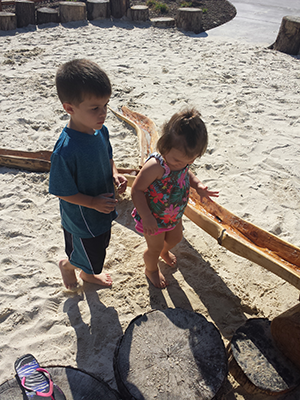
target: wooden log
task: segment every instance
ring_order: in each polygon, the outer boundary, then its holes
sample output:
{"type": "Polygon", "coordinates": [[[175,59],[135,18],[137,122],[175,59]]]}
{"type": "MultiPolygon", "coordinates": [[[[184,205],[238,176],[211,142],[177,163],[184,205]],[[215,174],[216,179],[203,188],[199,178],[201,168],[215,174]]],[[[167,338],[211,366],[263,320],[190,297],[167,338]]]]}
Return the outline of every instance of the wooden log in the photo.
{"type": "Polygon", "coordinates": [[[270,48],[292,55],[300,54],[300,17],[288,16],[283,16],[279,32],[275,42],[270,48]]]}
{"type": "Polygon", "coordinates": [[[2,0],[0,0],[0,11],[2,11],[2,0]]]}
{"type": "MultiPolygon", "coordinates": [[[[110,388],[108,384],[99,378],[96,378],[83,371],[68,366],[64,367],[56,366],[58,367],[44,367],[50,372],[53,382],[59,386],[65,395],[66,399],[71,400],[85,399],[90,400],[102,399],[109,400],[121,400],[118,392],[110,388]]],[[[21,389],[17,379],[11,379],[0,385],[0,400],[23,400],[28,398],[21,389]]]]}
{"type": "Polygon", "coordinates": [[[86,20],[86,4],[83,2],[64,1],[59,3],[59,11],[61,23],[65,23],[75,21],[79,21],[86,20]]]}
{"type": "Polygon", "coordinates": [[[137,5],[136,6],[132,6],[130,9],[131,20],[134,21],[142,21],[144,22],[149,20],[149,6],[137,5]]]}
{"type": "Polygon", "coordinates": [[[128,9],[130,5],[129,4],[129,0],[110,0],[111,11],[111,15],[115,18],[119,19],[126,15],[128,9]]]}
{"type": "Polygon", "coordinates": [[[51,8],[46,7],[42,7],[37,10],[37,23],[38,25],[42,24],[51,23],[58,23],[59,21],[59,17],[58,10],[51,8]]]}
{"type": "Polygon", "coordinates": [[[173,18],[164,17],[160,17],[158,18],[154,18],[150,20],[153,26],[160,28],[165,28],[174,27],[175,25],[175,19],[173,18]]]}
{"type": "Polygon", "coordinates": [[[182,7],[184,8],[179,8],[178,11],[176,19],[176,27],[185,31],[191,31],[195,33],[199,33],[203,31],[202,22],[202,9],[189,7],[182,7]]]}
{"type": "Polygon", "coordinates": [[[16,14],[17,20],[17,26],[18,28],[27,26],[30,24],[35,25],[35,5],[33,1],[25,0],[16,0],[15,5],[16,14]]]}
{"type": "Polygon", "coordinates": [[[254,318],[248,320],[245,324],[236,330],[228,347],[229,363],[229,371],[238,382],[250,393],[255,394],[262,393],[270,395],[277,395],[286,393],[297,387],[300,383],[300,372],[294,365],[278,348],[273,340],[270,327],[271,323],[267,318],[254,318]]]}
{"type": "Polygon", "coordinates": [[[87,6],[87,19],[90,20],[102,19],[109,18],[110,16],[110,0],[87,0],[86,4],[87,6]]]}
{"type": "Polygon", "coordinates": [[[13,30],[17,28],[17,20],[16,15],[15,13],[0,11],[0,30],[5,30],[5,31],[9,30],[13,30]]]}
{"type": "Polygon", "coordinates": [[[227,375],[228,369],[226,351],[219,332],[215,326],[209,322],[200,314],[190,311],[176,308],[161,311],[153,310],[132,320],[121,339],[116,348],[114,359],[114,367],[116,379],[121,397],[125,400],[150,399],[211,400],[221,387],[227,375]]]}
{"type": "Polygon", "coordinates": [[[297,305],[278,316],[273,319],[271,323],[271,333],[277,346],[296,366],[300,371],[300,304],[297,305]]]}

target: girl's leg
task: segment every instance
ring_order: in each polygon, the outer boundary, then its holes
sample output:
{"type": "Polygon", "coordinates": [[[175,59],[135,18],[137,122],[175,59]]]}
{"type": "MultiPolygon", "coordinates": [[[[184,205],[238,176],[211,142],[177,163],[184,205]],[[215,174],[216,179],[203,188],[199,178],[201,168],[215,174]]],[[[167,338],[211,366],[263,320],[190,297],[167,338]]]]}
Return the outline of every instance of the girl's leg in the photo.
{"type": "Polygon", "coordinates": [[[76,288],[78,284],[78,282],[76,276],[75,271],[77,268],[70,263],[68,259],[64,259],[59,262],[59,266],[63,280],[64,284],[66,288],[71,290],[76,288]]]}
{"type": "Polygon", "coordinates": [[[164,246],[165,232],[157,235],[144,235],[148,246],[144,253],[144,259],[146,267],[145,270],[146,275],[155,287],[161,288],[165,288],[168,284],[164,276],[161,272],[158,266],[158,260],[162,250],[164,246]]]}
{"type": "Polygon", "coordinates": [[[182,220],[180,220],[180,221],[173,230],[169,231],[165,233],[164,246],[160,254],[160,256],[169,266],[174,267],[176,266],[176,261],[177,263],[176,257],[174,254],[169,251],[171,249],[182,240],[182,220]]]}

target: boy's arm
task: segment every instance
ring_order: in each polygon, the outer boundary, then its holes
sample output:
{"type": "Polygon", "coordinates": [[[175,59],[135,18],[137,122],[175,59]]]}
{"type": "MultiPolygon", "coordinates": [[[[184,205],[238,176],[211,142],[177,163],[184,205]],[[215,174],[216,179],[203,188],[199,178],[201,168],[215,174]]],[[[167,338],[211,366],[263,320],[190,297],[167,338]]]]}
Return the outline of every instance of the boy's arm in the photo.
{"type": "Polygon", "coordinates": [[[65,196],[56,196],[61,199],[70,203],[94,209],[98,211],[103,213],[108,214],[114,210],[116,206],[117,200],[113,198],[113,193],[105,193],[95,197],[87,195],[80,193],[75,194],[77,195],[65,196]]]}
{"type": "Polygon", "coordinates": [[[134,182],[132,186],[131,193],[133,202],[142,220],[144,233],[150,235],[155,233],[158,229],[157,222],[150,209],[148,205],[146,197],[145,192],[152,182],[156,179],[161,177],[162,173],[161,174],[162,168],[153,157],[145,164],[139,173],[134,182]]]}
{"type": "Polygon", "coordinates": [[[119,174],[114,162],[112,158],[110,161],[113,175],[114,182],[117,188],[118,193],[120,194],[124,193],[127,187],[127,179],[121,174],[119,174]]]}
{"type": "Polygon", "coordinates": [[[203,184],[189,169],[189,174],[190,186],[195,189],[201,198],[204,197],[210,198],[211,197],[217,197],[219,196],[219,192],[217,191],[212,191],[208,190],[208,187],[203,184]]]}

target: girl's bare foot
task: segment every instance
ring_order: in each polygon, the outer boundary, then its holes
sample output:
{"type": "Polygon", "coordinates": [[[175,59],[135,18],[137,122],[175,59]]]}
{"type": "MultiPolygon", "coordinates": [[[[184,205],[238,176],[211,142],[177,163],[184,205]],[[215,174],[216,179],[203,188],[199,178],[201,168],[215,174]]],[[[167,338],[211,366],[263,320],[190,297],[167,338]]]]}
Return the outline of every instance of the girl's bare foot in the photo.
{"type": "Polygon", "coordinates": [[[81,271],[80,274],[81,279],[86,282],[101,285],[101,286],[110,287],[112,284],[112,280],[111,276],[107,273],[102,272],[102,273],[98,275],[88,274],[83,271],[81,271]]]}
{"type": "Polygon", "coordinates": [[[168,251],[165,253],[161,252],[160,256],[169,266],[174,267],[176,266],[177,260],[175,255],[169,251],[168,251]]]}
{"type": "Polygon", "coordinates": [[[59,266],[64,284],[66,288],[71,290],[77,287],[78,283],[75,272],[75,267],[70,263],[68,259],[64,259],[59,262],[59,266]]]}
{"type": "Polygon", "coordinates": [[[164,276],[159,269],[158,267],[158,269],[154,271],[150,271],[145,268],[145,273],[148,278],[152,283],[155,287],[163,289],[164,288],[169,285],[168,284],[168,283],[164,276]]]}

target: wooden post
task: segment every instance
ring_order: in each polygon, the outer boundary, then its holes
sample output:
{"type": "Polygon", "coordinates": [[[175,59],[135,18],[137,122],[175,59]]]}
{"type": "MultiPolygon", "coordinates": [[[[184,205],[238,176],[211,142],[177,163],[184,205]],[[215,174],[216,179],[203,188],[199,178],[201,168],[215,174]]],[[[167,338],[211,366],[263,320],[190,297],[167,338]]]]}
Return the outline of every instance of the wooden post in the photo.
{"type": "Polygon", "coordinates": [[[130,9],[131,17],[132,21],[142,21],[144,22],[149,20],[149,8],[148,6],[140,5],[135,5],[137,6],[132,6],[130,9]]]}
{"type": "Polygon", "coordinates": [[[129,9],[129,0],[110,0],[111,10],[111,14],[113,17],[118,19],[123,17],[127,12],[128,7],[129,9]]]}
{"type": "Polygon", "coordinates": [[[59,22],[59,18],[58,11],[52,8],[42,7],[37,10],[37,23],[38,25],[48,23],[57,23],[59,22]]]}
{"type": "Polygon", "coordinates": [[[0,11],[2,11],[2,0],[0,0],[0,11]]]}
{"type": "Polygon", "coordinates": [[[183,8],[179,8],[178,11],[176,20],[176,24],[178,28],[183,30],[186,31],[192,31],[195,33],[199,33],[203,31],[202,22],[202,9],[196,8],[185,7],[183,8]]]}
{"type": "Polygon", "coordinates": [[[273,319],[271,323],[271,332],[275,342],[279,349],[295,364],[298,369],[300,369],[300,304],[297,305],[278,316],[273,319]]]}
{"type": "Polygon", "coordinates": [[[174,18],[164,17],[157,17],[159,18],[155,18],[151,19],[151,21],[152,25],[159,28],[163,28],[174,27],[175,25],[175,20],[174,18]]]}
{"type": "Polygon", "coordinates": [[[0,11],[0,30],[12,30],[16,29],[17,25],[17,22],[15,13],[0,11]]]}
{"type": "Polygon", "coordinates": [[[87,19],[90,20],[102,19],[109,18],[110,16],[110,1],[108,0],[87,0],[86,4],[87,6],[87,19]]]}
{"type": "Polygon", "coordinates": [[[79,21],[86,20],[86,4],[83,2],[79,2],[65,1],[59,3],[59,7],[60,17],[61,23],[65,23],[75,21],[79,21]]]}
{"type": "Polygon", "coordinates": [[[27,26],[30,24],[35,25],[35,4],[33,1],[25,0],[16,0],[15,5],[17,21],[17,26],[18,28],[27,26]]]}
{"type": "Polygon", "coordinates": [[[282,20],[279,32],[275,42],[270,48],[292,55],[297,55],[300,51],[300,17],[284,16],[282,20]]]}

